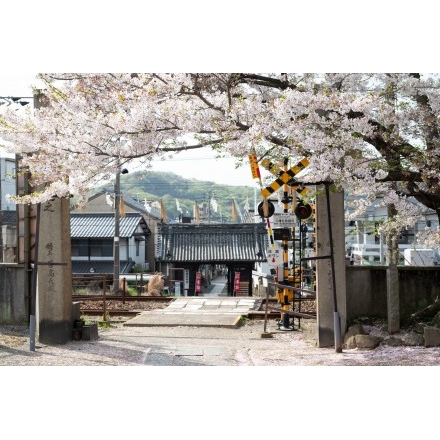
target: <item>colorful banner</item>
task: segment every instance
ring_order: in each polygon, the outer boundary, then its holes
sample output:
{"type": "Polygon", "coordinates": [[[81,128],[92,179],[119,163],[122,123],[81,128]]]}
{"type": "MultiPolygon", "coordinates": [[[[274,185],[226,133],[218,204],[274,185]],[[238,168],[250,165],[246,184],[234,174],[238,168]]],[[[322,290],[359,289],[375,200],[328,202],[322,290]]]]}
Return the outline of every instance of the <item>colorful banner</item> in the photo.
{"type": "Polygon", "coordinates": [[[235,272],[234,279],[234,294],[235,294],[240,291],[240,272],[235,272]]]}
{"type": "Polygon", "coordinates": [[[252,176],[253,179],[261,179],[260,173],[258,165],[257,157],[254,155],[249,155],[249,160],[252,176]]]}
{"type": "Polygon", "coordinates": [[[201,292],[201,278],[202,276],[201,272],[197,272],[196,274],[195,285],[195,292],[196,294],[201,292]]]}

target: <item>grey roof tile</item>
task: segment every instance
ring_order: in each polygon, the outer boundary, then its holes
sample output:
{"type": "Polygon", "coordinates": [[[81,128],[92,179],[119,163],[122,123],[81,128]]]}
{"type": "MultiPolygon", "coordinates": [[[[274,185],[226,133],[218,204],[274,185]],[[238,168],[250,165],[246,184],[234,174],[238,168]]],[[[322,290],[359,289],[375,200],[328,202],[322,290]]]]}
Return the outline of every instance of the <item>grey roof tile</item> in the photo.
{"type": "Polygon", "coordinates": [[[266,250],[268,246],[268,237],[266,228],[264,223],[242,223],[238,224],[163,224],[160,229],[161,239],[159,257],[163,262],[194,262],[201,261],[212,262],[235,261],[251,261],[255,262],[266,261],[266,250]]]}
{"type": "MultiPolygon", "coordinates": [[[[90,261],[86,261],[72,260],[72,274],[90,274],[93,267],[93,273],[98,274],[113,274],[114,266],[114,261],[102,261],[98,260],[90,261]]],[[[120,274],[129,273],[135,264],[134,262],[121,260],[120,263],[120,274]]]]}
{"type": "MultiPolygon", "coordinates": [[[[114,237],[115,229],[115,218],[113,213],[71,213],[70,216],[71,238],[86,238],[90,237],[97,238],[109,238],[114,237]]],[[[146,234],[150,232],[148,227],[141,215],[137,213],[126,213],[125,216],[120,218],[120,237],[131,237],[134,233],[139,225],[143,228],[146,234]]]]}

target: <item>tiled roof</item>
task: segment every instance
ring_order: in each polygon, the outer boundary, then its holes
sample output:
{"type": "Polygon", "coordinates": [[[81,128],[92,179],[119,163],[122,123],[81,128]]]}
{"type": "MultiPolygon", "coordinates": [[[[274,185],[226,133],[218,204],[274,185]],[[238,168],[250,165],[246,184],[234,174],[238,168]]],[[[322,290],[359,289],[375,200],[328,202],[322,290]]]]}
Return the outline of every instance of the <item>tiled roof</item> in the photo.
{"type": "MultiPolygon", "coordinates": [[[[75,259],[72,263],[72,273],[77,274],[90,274],[93,267],[93,273],[100,274],[113,274],[114,266],[114,261],[75,261],[75,259]]],[[[120,261],[120,274],[130,273],[132,268],[134,267],[135,263],[131,261],[120,261]]]]}
{"type": "Polygon", "coordinates": [[[266,249],[268,245],[268,236],[264,223],[248,223],[246,224],[162,224],[161,229],[161,242],[159,243],[158,256],[163,262],[195,262],[199,261],[214,262],[234,261],[259,262],[266,261],[266,249]]]}
{"type": "MultiPolygon", "coordinates": [[[[109,238],[114,237],[115,229],[115,217],[113,213],[70,213],[71,238],[86,238],[90,237],[97,238],[109,238]]],[[[122,217],[120,219],[120,237],[131,237],[134,233],[140,224],[146,235],[150,233],[150,231],[142,216],[137,213],[127,213],[122,217]]]]}

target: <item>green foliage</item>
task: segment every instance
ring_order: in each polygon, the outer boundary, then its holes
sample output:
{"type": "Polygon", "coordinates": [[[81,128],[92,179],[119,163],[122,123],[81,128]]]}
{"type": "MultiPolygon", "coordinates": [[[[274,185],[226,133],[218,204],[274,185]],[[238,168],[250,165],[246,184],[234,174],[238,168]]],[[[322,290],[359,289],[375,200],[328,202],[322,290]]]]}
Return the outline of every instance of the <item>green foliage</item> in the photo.
{"type": "Polygon", "coordinates": [[[126,293],[130,296],[138,296],[138,292],[136,288],[131,286],[128,286],[127,284],[126,293]]]}
{"type": "Polygon", "coordinates": [[[140,265],[136,265],[132,268],[131,272],[133,273],[137,273],[137,274],[146,272],[140,265]]]}
{"type": "MultiPolygon", "coordinates": [[[[201,207],[203,203],[207,203],[210,197],[218,202],[218,212],[211,211],[211,219],[215,221],[222,220],[230,223],[232,215],[232,203],[234,199],[241,208],[248,200],[251,207],[254,199],[254,188],[247,186],[231,186],[218,184],[214,182],[202,181],[195,179],[186,179],[174,173],[150,171],[146,173],[138,172],[121,175],[121,191],[123,195],[127,195],[141,202],[145,200],[153,201],[162,200],[169,219],[177,219],[180,213],[177,208],[176,198],[184,215],[192,216],[195,202],[201,207]]],[[[114,192],[111,182],[94,189],[93,194],[100,192],[104,189],[114,192]]]]}

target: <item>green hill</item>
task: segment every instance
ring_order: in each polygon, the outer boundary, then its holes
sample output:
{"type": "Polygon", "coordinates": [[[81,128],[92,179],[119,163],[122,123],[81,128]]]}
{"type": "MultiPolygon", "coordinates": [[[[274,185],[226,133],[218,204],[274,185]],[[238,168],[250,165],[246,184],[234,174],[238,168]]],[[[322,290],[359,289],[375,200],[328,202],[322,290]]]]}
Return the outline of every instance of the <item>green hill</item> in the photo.
{"type": "MultiPolygon", "coordinates": [[[[229,186],[207,181],[202,181],[195,179],[186,179],[174,173],[149,171],[145,173],[139,172],[120,175],[121,191],[122,195],[128,195],[141,202],[145,200],[154,201],[162,199],[167,215],[171,219],[176,219],[180,214],[192,216],[195,202],[199,205],[200,209],[204,204],[208,205],[208,201],[211,200],[210,220],[215,221],[230,222],[232,215],[232,203],[234,199],[242,210],[247,201],[252,209],[254,205],[254,188],[247,186],[229,186]],[[216,203],[218,208],[215,210],[216,203]]],[[[106,189],[110,192],[114,192],[113,181],[100,186],[93,191],[91,195],[106,189]]]]}

